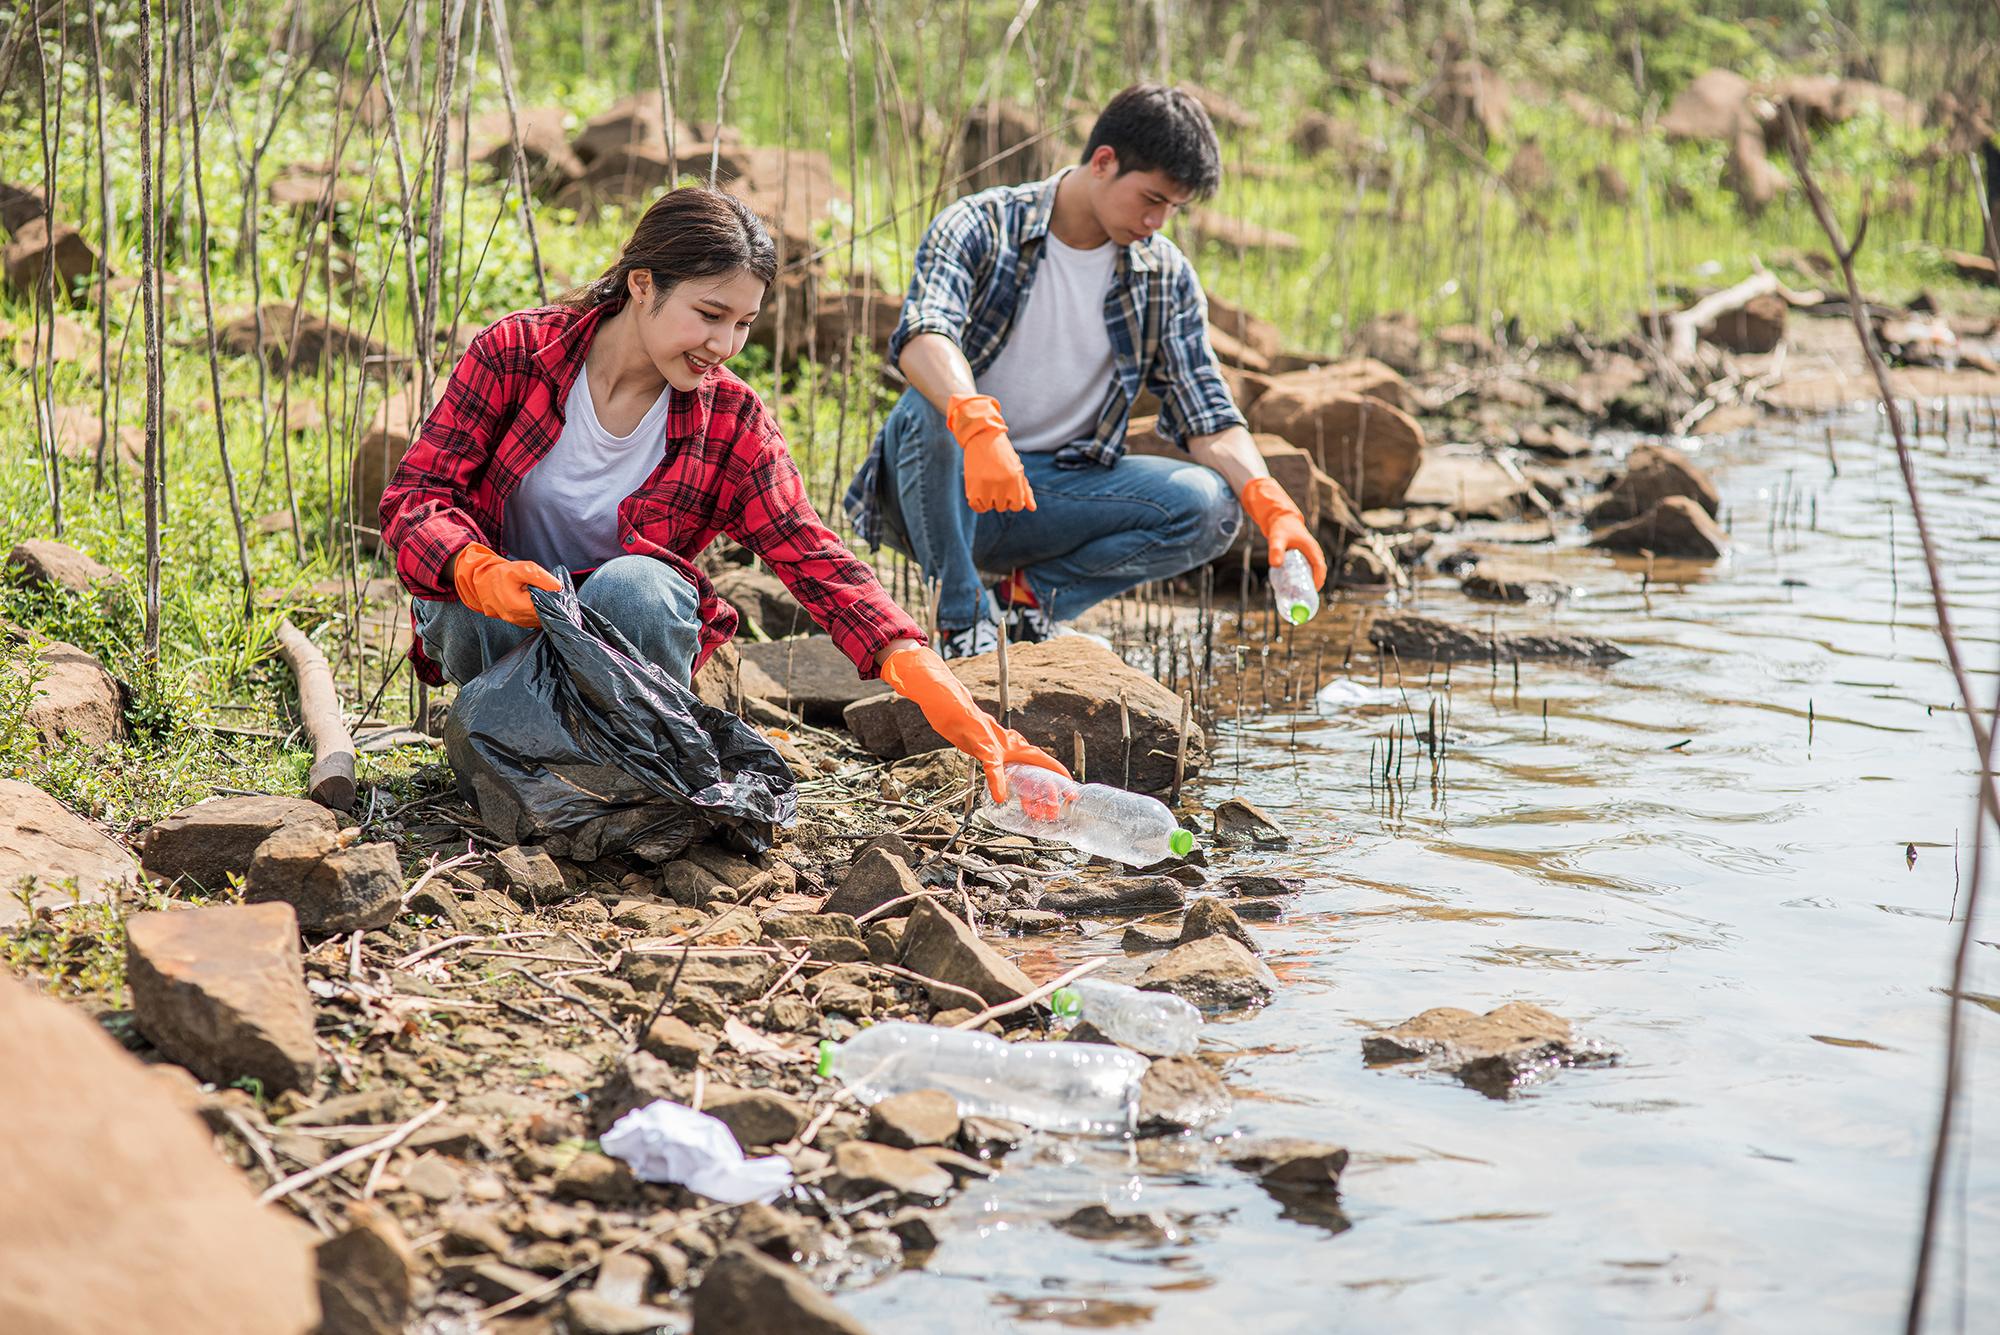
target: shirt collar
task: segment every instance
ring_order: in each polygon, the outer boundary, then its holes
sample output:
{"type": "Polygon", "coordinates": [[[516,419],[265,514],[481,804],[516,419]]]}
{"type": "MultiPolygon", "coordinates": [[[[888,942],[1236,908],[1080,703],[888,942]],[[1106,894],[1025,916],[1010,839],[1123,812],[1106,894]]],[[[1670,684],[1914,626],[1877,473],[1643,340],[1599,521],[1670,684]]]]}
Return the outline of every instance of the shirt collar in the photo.
{"type": "MultiPolygon", "coordinates": [[[[1051,226],[1058,188],[1063,178],[1076,168],[1072,166],[1062,169],[1040,184],[1024,218],[1021,235],[1022,244],[1041,241],[1048,235],[1051,226]]],[[[1151,272],[1159,267],[1159,262],[1153,252],[1154,241],[1150,238],[1144,241],[1131,243],[1122,248],[1125,267],[1132,271],[1151,272]]]]}

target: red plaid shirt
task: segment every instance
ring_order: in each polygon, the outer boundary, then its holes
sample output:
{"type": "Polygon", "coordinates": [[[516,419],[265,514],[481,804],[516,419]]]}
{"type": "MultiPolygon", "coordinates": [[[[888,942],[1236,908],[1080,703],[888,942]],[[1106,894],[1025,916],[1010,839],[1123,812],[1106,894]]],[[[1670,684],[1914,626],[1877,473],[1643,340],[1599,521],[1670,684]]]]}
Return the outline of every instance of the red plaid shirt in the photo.
{"type": "MultiPolygon", "coordinates": [[[[641,487],[618,506],[623,550],[665,561],[697,588],[703,625],[696,669],[735,632],[739,618],[692,561],[721,531],[762,557],[866,679],[877,676],[874,655],[896,638],[924,639],[918,627],[816,514],[775,421],[752,390],[727,369],[716,367],[693,394],[672,393],[661,461],[641,487]]],[[[517,313],[496,322],[473,340],[381,497],[382,532],[396,551],[396,572],[417,598],[457,601],[456,590],[443,574],[453,555],[472,542],[507,552],[504,518],[508,497],[556,443],[564,427],[564,407],[600,320],[618,308],[615,303],[583,312],[557,306],[517,313]]],[[[444,679],[417,641],[410,656],[421,678],[437,685],[444,679]]]]}

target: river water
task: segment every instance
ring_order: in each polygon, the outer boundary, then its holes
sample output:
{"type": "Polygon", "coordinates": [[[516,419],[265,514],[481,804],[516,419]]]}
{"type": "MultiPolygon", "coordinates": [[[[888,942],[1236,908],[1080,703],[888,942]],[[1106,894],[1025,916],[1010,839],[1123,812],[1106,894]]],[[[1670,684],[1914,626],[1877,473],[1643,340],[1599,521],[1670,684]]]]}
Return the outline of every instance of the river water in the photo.
{"type": "MultiPolygon", "coordinates": [[[[1332,606],[1317,620],[1328,698],[1220,724],[1202,801],[1242,793],[1286,821],[1294,840],[1283,852],[1218,854],[1218,870],[1278,870],[1305,879],[1282,922],[1251,924],[1283,985],[1267,1009],[1207,1026],[1236,1108],[1211,1135],[1301,1134],[1351,1148],[1337,1217],[1294,1218],[1198,1137],[1136,1146],[1042,1139],[951,1205],[934,1258],[839,1298],[878,1330],[1425,1331],[1881,1331],[1901,1326],[1938,1099],[1953,903],[1970,871],[1974,754],[1936,633],[1907,498],[1872,411],[1704,441],[1698,458],[1720,485],[1734,552],[1714,566],[1655,566],[1581,549],[1582,529],[1521,555],[1578,592],[1557,606],[1473,603],[1436,575],[1405,598],[1411,608],[1498,629],[1567,629],[1612,637],[1634,656],[1614,668],[1456,666],[1443,776],[1414,755],[1396,789],[1370,775],[1369,752],[1406,708],[1421,720],[1444,683],[1414,671],[1399,693],[1364,650],[1341,672],[1353,609],[1332,606]],[[1363,1065],[1361,1036],[1436,1005],[1484,1011],[1511,1000],[1547,1006],[1624,1054],[1617,1066],[1563,1071],[1507,1100],[1491,1100],[1436,1073],[1363,1065]],[[1090,1203],[1158,1212],[1172,1227],[1166,1239],[1100,1242],[1069,1236],[1053,1222],[1090,1203]]],[[[2000,926],[1976,947],[1960,1157],[1953,1169],[1931,1329],[1992,1329],[2000,1284],[2000,926]]],[[[1921,472],[1967,654],[1990,700],[2000,625],[2000,445],[1985,405],[1921,440],[1921,472]]],[[[1120,922],[1070,936],[1010,942],[1037,977],[1085,955],[1112,954],[1106,977],[1135,977],[1149,958],[1119,951],[1120,922]]]]}

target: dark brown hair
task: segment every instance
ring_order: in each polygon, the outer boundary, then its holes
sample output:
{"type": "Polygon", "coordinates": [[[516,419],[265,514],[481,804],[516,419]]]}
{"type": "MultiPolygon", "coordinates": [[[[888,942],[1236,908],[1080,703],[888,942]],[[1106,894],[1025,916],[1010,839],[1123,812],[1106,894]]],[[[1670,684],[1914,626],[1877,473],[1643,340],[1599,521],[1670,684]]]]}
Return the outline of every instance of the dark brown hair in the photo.
{"type": "Polygon", "coordinates": [[[776,277],[776,250],[764,224],[743,202],[730,194],[700,186],[684,186],[665,193],[646,210],[616,261],[599,279],[562,295],[558,304],[586,310],[628,296],[628,275],[641,269],[651,274],[656,290],[655,306],[680,282],[716,276],[740,269],[755,275],[768,287],[776,277]]]}
{"type": "Polygon", "coordinates": [[[1204,199],[1214,194],[1221,181],[1220,150],[1210,118],[1199,102],[1183,90],[1140,82],[1118,92],[1097,119],[1080,161],[1087,164],[1100,146],[1110,146],[1117,155],[1119,177],[1133,171],[1160,171],[1196,196],[1204,199]]]}

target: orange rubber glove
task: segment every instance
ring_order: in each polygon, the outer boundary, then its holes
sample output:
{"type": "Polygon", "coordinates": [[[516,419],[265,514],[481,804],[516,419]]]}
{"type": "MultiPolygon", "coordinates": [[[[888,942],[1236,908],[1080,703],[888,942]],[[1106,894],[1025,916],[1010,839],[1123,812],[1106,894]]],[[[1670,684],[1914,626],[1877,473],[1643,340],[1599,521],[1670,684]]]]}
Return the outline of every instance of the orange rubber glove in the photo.
{"type": "Polygon", "coordinates": [[[968,506],[977,513],[1035,511],[1036,505],[1019,456],[1011,444],[996,400],[986,394],[954,394],[948,400],[946,424],[964,451],[964,485],[968,506]]]}
{"type": "Polygon", "coordinates": [[[1327,576],[1326,559],[1319,545],[1308,530],[1302,513],[1276,479],[1267,476],[1251,480],[1238,495],[1242,507],[1263,533],[1269,547],[1269,565],[1274,568],[1280,565],[1288,551],[1297,550],[1305,557],[1312,571],[1315,587],[1324,587],[1327,576]]]}
{"type": "Polygon", "coordinates": [[[561,585],[546,569],[532,561],[507,561],[489,548],[475,543],[460,550],[455,559],[453,581],[461,601],[473,610],[520,627],[536,629],[540,623],[528,591],[531,587],[555,592],[561,585]]]}
{"type": "Polygon", "coordinates": [[[880,665],[881,678],[900,695],[918,705],[929,725],[953,746],[978,761],[983,768],[990,796],[996,805],[1006,802],[1008,790],[1002,766],[1018,763],[1037,766],[1070,777],[1066,767],[1011,729],[1003,729],[975,703],[969,692],[936,653],[919,645],[895,651],[880,665]]]}

